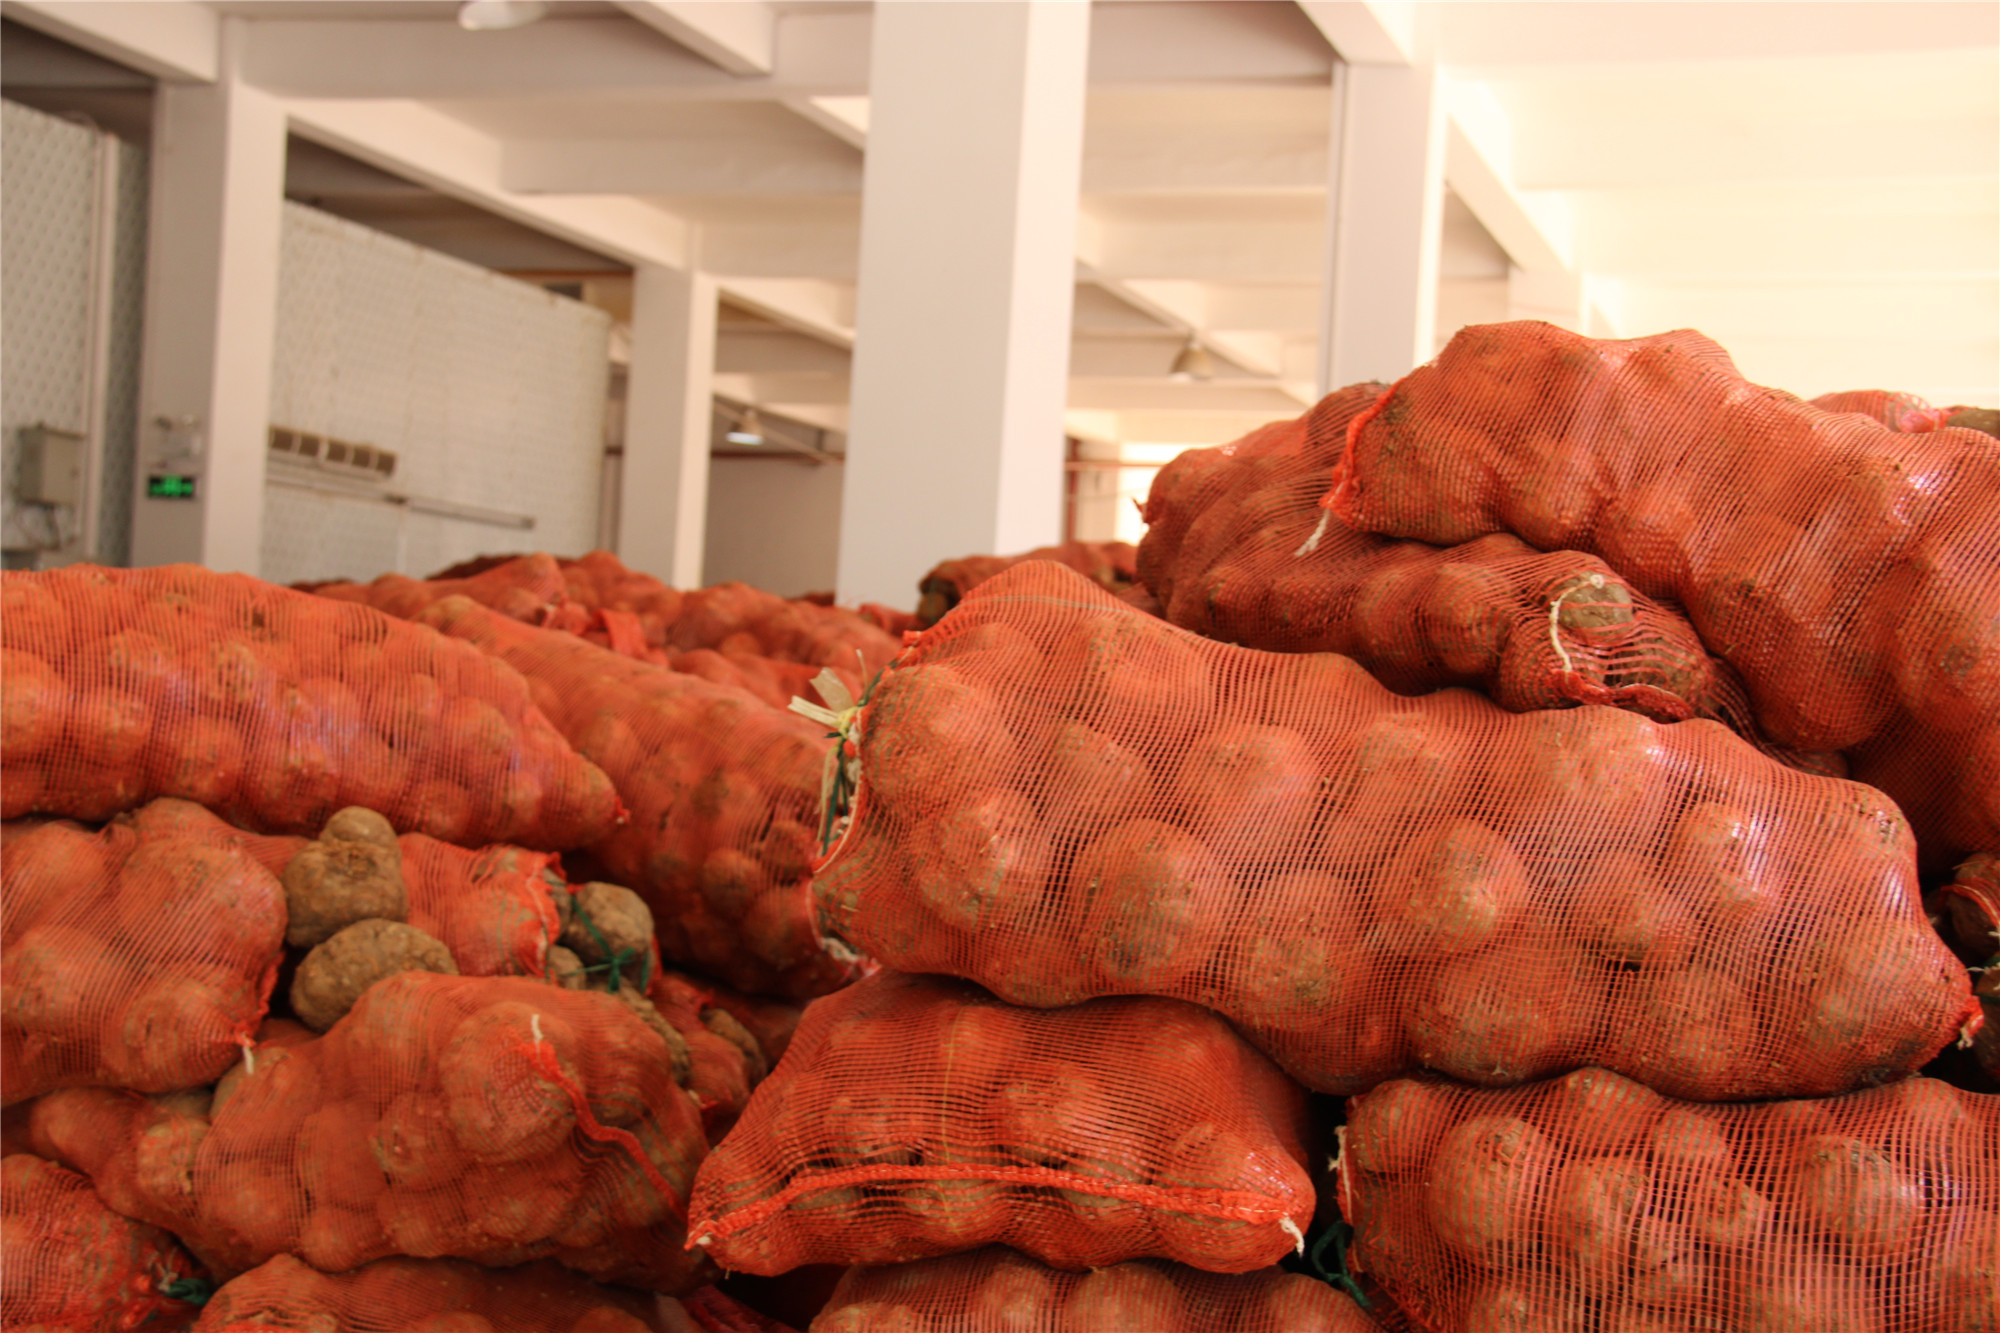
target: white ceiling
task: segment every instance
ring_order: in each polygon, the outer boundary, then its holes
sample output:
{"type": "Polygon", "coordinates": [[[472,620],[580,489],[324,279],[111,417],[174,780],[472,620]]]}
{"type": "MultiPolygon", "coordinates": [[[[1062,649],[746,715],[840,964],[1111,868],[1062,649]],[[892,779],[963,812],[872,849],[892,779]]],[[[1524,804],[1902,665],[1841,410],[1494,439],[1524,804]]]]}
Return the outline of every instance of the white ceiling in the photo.
{"type": "MultiPolygon", "coordinates": [[[[1749,375],[1805,395],[1860,386],[1902,389],[1940,401],[2000,404],[2000,4],[1917,0],[1399,3],[1395,0],[1099,0],[1094,10],[1070,425],[1084,435],[1135,443],[1214,442],[1310,401],[1324,257],[1332,50],[1327,37],[1363,22],[1428,41],[1445,79],[1446,103],[1479,159],[1451,184],[1440,257],[1440,330],[1519,311],[1565,249],[1606,330],[1626,336],[1692,324],[1721,340],[1749,375]],[[1190,326],[1228,363],[1210,384],[1173,383],[1166,370],[1190,326]]],[[[550,19],[510,33],[462,34],[450,3],[209,0],[207,11],[250,20],[248,76],[294,101],[297,132],[607,255],[697,252],[732,301],[776,320],[724,328],[722,393],[836,429],[844,425],[865,125],[870,4],[809,1],[557,3],[550,19]]],[[[62,0],[6,0],[28,22],[62,0]]],[[[196,0],[155,0],[145,9],[196,8],[196,0]]]]}

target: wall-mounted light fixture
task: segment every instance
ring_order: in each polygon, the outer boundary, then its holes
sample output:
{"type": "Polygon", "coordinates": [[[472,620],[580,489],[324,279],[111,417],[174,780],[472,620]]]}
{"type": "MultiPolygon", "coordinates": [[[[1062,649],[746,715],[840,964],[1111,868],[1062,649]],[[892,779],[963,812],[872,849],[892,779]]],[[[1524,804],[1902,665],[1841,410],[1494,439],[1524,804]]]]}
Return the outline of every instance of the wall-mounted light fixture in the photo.
{"type": "Polygon", "coordinates": [[[1210,354],[1191,332],[1187,341],[1174,358],[1170,370],[1170,377],[1178,382],[1209,381],[1214,375],[1214,363],[1210,354]]]}
{"type": "Polygon", "coordinates": [[[728,443],[741,446],[762,446],[765,442],[759,416],[754,407],[746,407],[738,416],[734,427],[727,431],[724,438],[728,443]]]}
{"type": "Polygon", "coordinates": [[[458,12],[458,23],[462,28],[473,31],[495,31],[521,27],[541,19],[547,15],[549,7],[545,0],[465,0],[458,12]]]}

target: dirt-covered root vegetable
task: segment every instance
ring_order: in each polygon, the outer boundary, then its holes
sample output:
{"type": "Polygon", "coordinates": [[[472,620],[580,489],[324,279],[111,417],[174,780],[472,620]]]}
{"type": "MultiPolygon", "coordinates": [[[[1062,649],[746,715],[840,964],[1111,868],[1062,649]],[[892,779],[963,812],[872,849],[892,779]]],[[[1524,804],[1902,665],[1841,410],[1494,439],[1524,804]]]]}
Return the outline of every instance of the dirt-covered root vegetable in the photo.
{"type": "Polygon", "coordinates": [[[306,953],[294,977],[290,993],[291,1007],[300,1020],[315,1031],[324,1032],[348,1012],[365,990],[384,978],[409,970],[458,975],[458,969],[448,949],[440,941],[397,921],[366,919],[345,927],[306,953]]]}
{"type": "Polygon", "coordinates": [[[653,943],[654,919],[644,901],[629,889],[608,883],[590,882],[574,888],[568,922],[558,941],[589,965],[607,964],[616,954],[632,958],[643,956],[653,943]]]}
{"type": "Polygon", "coordinates": [[[1527,903],[1529,888],[1521,861],[1501,835],[1471,820],[1455,819],[1441,824],[1407,843],[1391,868],[1382,909],[1385,920],[1393,924],[1383,935],[1385,945],[1410,957],[1462,954],[1486,944],[1507,927],[1527,903]]]}
{"type": "Polygon", "coordinates": [[[1856,1254],[1878,1259],[1899,1257],[1919,1243],[1918,1229],[1926,1209],[1923,1183],[1906,1172],[1888,1154],[1854,1137],[1828,1134],[1809,1138],[1794,1150],[1792,1189],[1797,1208],[1818,1233],[1856,1254]]]}
{"type": "Polygon", "coordinates": [[[379,813],[360,806],[350,806],[335,812],[322,828],[320,839],[326,841],[367,843],[388,850],[398,850],[398,835],[388,820],[379,813]]]}
{"type": "Polygon", "coordinates": [[[582,959],[574,951],[559,945],[551,945],[547,952],[545,964],[545,976],[550,983],[568,990],[590,989],[590,976],[582,959]]]}
{"type": "Polygon", "coordinates": [[[1489,1115],[1468,1120],[1444,1135],[1433,1160],[1429,1211],[1430,1222],[1441,1239],[1471,1259],[1496,1268],[1535,1239],[1528,1209],[1540,1201],[1556,1159],[1556,1150],[1543,1133],[1517,1116],[1489,1115]]]}
{"type": "Polygon", "coordinates": [[[344,929],[362,920],[405,921],[409,912],[408,893],[402,870],[402,854],[393,836],[386,844],[358,838],[323,838],[300,849],[283,874],[289,918],[286,941],[295,948],[312,948],[344,929]]]}

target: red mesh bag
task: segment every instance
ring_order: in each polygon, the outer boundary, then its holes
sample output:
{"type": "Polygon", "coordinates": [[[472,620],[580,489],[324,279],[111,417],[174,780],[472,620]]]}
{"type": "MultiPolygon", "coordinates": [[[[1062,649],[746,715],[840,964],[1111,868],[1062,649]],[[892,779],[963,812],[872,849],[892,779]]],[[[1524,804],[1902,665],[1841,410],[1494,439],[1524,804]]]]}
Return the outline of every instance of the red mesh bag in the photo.
{"type": "Polygon", "coordinates": [[[838,988],[855,975],[855,959],[824,947],[813,927],[807,886],[818,847],[821,785],[827,745],[819,726],[731,689],[617,656],[561,633],[519,625],[463,599],[448,599],[425,612],[425,622],[491,653],[527,677],[535,698],[566,736],[610,773],[631,813],[630,820],[594,849],[613,879],[638,891],[652,909],[662,954],[749,992],[804,998],[838,988]]]}
{"type": "Polygon", "coordinates": [[[1740,671],[1763,731],[1779,743],[1806,751],[1853,750],[1854,776],[1882,788],[1911,816],[1927,858],[1944,864],[1969,850],[2000,850],[2000,481],[2000,454],[1985,435],[1957,429],[1902,434],[1854,413],[1829,413],[1742,380],[1721,348],[1689,330],[1618,342],[1591,340],[1542,323],[1471,326],[1354,423],[1326,501],[1338,519],[1364,530],[1448,544],[1509,530],[1539,550],[1581,549],[1605,558],[1642,592],[1681,603],[1709,648],[1740,671]]]}
{"type": "Polygon", "coordinates": [[[1342,1209],[1358,1236],[1353,1258],[1428,1333],[1738,1330],[1748,1333],[1972,1333],[2000,1326],[2000,1101],[1921,1078],[1826,1101],[1719,1107],[1672,1101],[1627,1080],[1592,1069],[1549,1084],[1499,1092],[1411,1082],[1391,1083],[1349,1104],[1340,1175],[1342,1209]]]}
{"type": "Polygon", "coordinates": [[[700,1110],[704,1132],[710,1144],[718,1143],[728,1134],[749,1102],[751,1092],[767,1075],[770,1067],[755,1037],[728,1013],[709,1002],[707,993],[684,977],[661,969],[655,972],[645,992],[661,1016],[680,1034],[689,1054],[689,1075],[686,1085],[700,1110]]]}
{"type": "Polygon", "coordinates": [[[848,609],[787,600],[740,583],[730,583],[685,593],[681,615],[668,632],[669,645],[680,652],[705,647],[727,652],[733,645],[762,656],[807,665],[857,671],[870,678],[896,656],[900,642],[862,614],[848,609]]]}
{"type": "MultiPolygon", "coordinates": [[[[1629,708],[1660,720],[1708,717],[1756,740],[1747,699],[1731,671],[1708,655],[1681,615],[1636,592],[1601,560],[1571,552],[1539,553],[1504,533],[1445,549],[1353,531],[1319,506],[1329,471],[1342,455],[1348,423],[1378,400],[1386,386],[1369,383],[1342,389],[1296,420],[1271,424],[1228,446],[1184,452],[1159,472],[1145,511],[1149,529],[1139,551],[1141,569],[1171,622],[1211,638],[1269,651],[1337,651],[1359,661],[1398,694],[1419,694],[1450,685],[1475,685],[1511,711],[1595,703],[1629,708]]],[[[1838,757],[1815,756],[1809,767],[1826,772],[1838,757]]]]}
{"type": "Polygon", "coordinates": [[[220,1287],[204,1309],[193,1333],[245,1333],[265,1329],[292,1330],[296,1333],[688,1333],[696,1327],[673,1300],[602,1286],[548,1261],[497,1271],[450,1259],[385,1258],[346,1273],[323,1275],[289,1255],[280,1255],[220,1287]]]}
{"type": "Polygon", "coordinates": [[[825,1310],[812,1322],[809,1333],[1007,1333],[1031,1329],[1038,1333],[1340,1333],[1366,1333],[1376,1327],[1346,1294],[1312,1278],[1271,1268],[1241,1275],[1217,1275],[1153,1261],[1124,1263],[1081,1274],[1049,1270],[1001,1247],[886,1267],[852,1269],[842,1280],[825,1310]]]}
{"type": "Polygon", "coordinates": [[[1479,1084],[1513,1084],[1587,1064],[1607,1065],[1677,1094],[1719,1100],[1841,1091],[1915,1070],[1976,1014],[1966,975],[1921,913],[1908,828],[1879,792],[1783,767],[1712,722],[1657,724],[1629,712],[1593,707],[1513,715],[1464,690],[1404,699],[1336,654],[1266,654],[1211,642],[1142,615],[1068,570],[1031,562],[986,583],[912,647],[879,685],[855,727],[861,781],[851,826],[813,884],[826,927],[892,968],[966,976],[1014,1003],[1053,1006],[1114,992],[1171,995],[1219,1010],[1309,1087],[1347,1095],[1421,1064],[1479,1084]]]}
{"type": "Polygon", "coordinates": [[[385,573],[369,583],[338,582],[306,585],[304,589],[323,597],[357,602],[403,619],[412,619],[433,602],[452,595],[463,595],[523,623],[540,624],[569,600],[567,583],[558,560],[544,552],[505,561],[465,577],[419,580],[395,573],[385,573]]]}
{"type": "Polygon", "coordinates": [[[974,555],[939,563],[919,583],[921,600],[911,628],[922,629],[936,623],[975,587],[1011,567],[1028,560],[1048,560],[1074,570],[1116,594],[1138,582],[1139,550],[1127,542],[1070,541],[1011,556],[974,555]]]}
{"type": "Polygon", "coordinates": [[[676,671],[743,689],[776,708],[786,708],[792,698],[806,695],[813,679],[823,670],[833,670],[850,692],[858,696],[866,686],[852,662],[843,667],[819,667],[736,651],[724,653],[709,649],[697,649],[677,654],[638,655],[644,660],[653,660],[676,671]]]}
{"type": "Polygon", "coordinates": [[[13,1330],[82,1333],[138,1328],[185,1328],[194,1308],[169,1293],[202,1274],[172,1236],[159,1228],[128,1219],[108,1209],[83,1175],[24,1153],[0,1158],[0,1270],[0,1326],[13,1330]]]}
{"type": "Polygon", "coordinates": [[[603,994],[564,991],[536,981],[405,972],[376,983],[324,1037],[262,1044],[220,1085],[207,1112],[90,1090],[52,1094],[36,1103],[30,1125],[37,1150],[89,1174],[114,1208],[173,1229],[220,1274],[234,1274],[287,1252],[326,1272],[344,1271],[384,1256],[455,1257],[502,1266],[548,1257],[598,1278],[680,1292],[698,1282],[701,1264],[684,1251],[684,1201],[705,1148],[694,1105],[674,1083],[667,1045],[630,1008],[603,994]]]}
{"type": "Polygon", "coordinates": [[[1893,430],[1915,431],[1935,429],[1942,422],[1936,409],[1932,409],[1926,400],[1916,395],[1880,390],[1857,390],[1825,394],[1808,401],[1810,406],[1826,412],[1861,414],[1893,430]]]}
{"type": "Polygon", "coordinates": [[[701,1013],[725,1012],[748,1032],[757,1044],[767,1071],[782,1058],[801,1019],[803,1010],[799,1004],[779,999],[747,996],[726,986],[664,968],[652,989],[657,1001],[664,987],[690,996],[701,1013]]]}
{"type": "Polygon", "coordinates": [[[1242,1272],[1270,1265],[1300,1245],[1315,1202],[1306,1166],[1305,1094],[1210,1012],[1164,999],[1111,999],[1050,1011],[1015,1009],[962,982],[880,972],[811,1007],[784,1063],[753,1099],[742,1123],[707,1159],[691,1203],[690,1233],[724,1269],[771,1275],[809,1264],[889,1264],[1001,1242],[1059,1268],[1099,1267],[1141,1257],[1166,1257],[1211,1271],[1242,1272]]]}
{"type": "Polygon", "coordinates": [[[1946,922],[1944,932],[1962,956],[1975,963],[1983,963],[1990,958],[2000,957],[2000,854],[1979,852],[1957,867],[1950,882],[1942,887],[1940,908],[1946,922]]]}
{"type": "Polygon", "coordinates": [[[73,566],[45,573],[7,573],[0,583],[0,622],[4,622],[4,817],[38,811],[97,821],[159,796],[186,797],[245,827],[267,832],[310,834],[336,809],[357,804],[382,813],[397,827],[454,842],[512,842],[556,850],[602,839],[620,816],[616,795],[604,774],[580,758],[529,702],[525,681],[506,667],[422,627],[248,578],[182,565],[132,571],[73,566]]]}
{"type": "Polygon", "coordinates": [[[903,611],[877,603],[863,603],[857,608],[857,612],[886,632],[898,638],[905,633],[925,628],[914,613],[903,611]]]}
{"type": "Polygon", "coordinates": [[[446,944],[461,974],[471,976],[544,976],[548,948],[560,934],[561,920],[555,896],[569,891],[555,856],[504,845],[468,851],[414,833],[401,836],[402,868],[409,895],[409,924],[446,944]]]}
{"type": "Polygon", "coordinates": [[[99,1085],[162,1092],[208,1084],[229,1067],[264,1013],[277,974],[288,917],[283,886],[239,846],[232,831],[197,806],[165,800],[94,834],[69,821],[49,821],[9,834],[0,881],[0,1057],[6,1068],[5,1102],[18,1102],[59,1086],[99,1085]]]}

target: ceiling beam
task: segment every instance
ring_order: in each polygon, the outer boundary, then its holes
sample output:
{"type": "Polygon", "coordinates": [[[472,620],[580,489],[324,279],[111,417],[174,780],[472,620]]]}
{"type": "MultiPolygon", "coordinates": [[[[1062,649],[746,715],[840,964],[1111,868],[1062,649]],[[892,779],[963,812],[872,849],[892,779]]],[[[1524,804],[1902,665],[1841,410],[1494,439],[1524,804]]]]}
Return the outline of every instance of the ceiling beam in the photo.
{"type": "Polygon", "coordinates": [[[503,175],[508,188],[530,194],[735,195],[859,194],[861,183],[861,156],[848,146],[815,134],[809,139],[778,139],[770,137],[713,137],[509,139],[503,145],[503,175]]]}
{"type": "Polygon", "coordinates": [[[173,0],[8,0],[0,6],[0,14],[91,52],[165,81],[212,83],[218,78],[220,67],[220,18],[205,5],[173,0]]]}
{"type": "Polygon", "coordinates": [[[1445,181],[1517,267],[1534,272],[1564,271],[1573,268],[1574,220],[1568,199],[1553,192],[1528,193],[1514,184],[1515,136],[1508,116],[1488,87],[1447,79],[1443,92],[1447,109],[1445,181]]]}
{"type": "Polygon", "coordinates": [[[762,0],[613,0],[624,13],[671,38],[730,74],[741,76],[768,75],[773,71],[777,24],[776,12],[762,0]]]}
{"type": "Polygon", "coordinates": [[[1411,65],[1418,47],[1417,6],[1409,0],[1299,0],[1299,7],[1343,60],[1352,65],[1411,65]]]}
{"type": "Polygon", "coordinates": [[[501,142],[423,104],[397,100],[373,102],[295,100],[286,104],[292,130],[303,137],[558,238],[632,264],[646,263],[685,268],[692,248],[691,228],[679,217],[637,199],[522,195],[507,189],[501,176],[501,142]]]}
{"type": "Polygon", "coordinates": [[[715,364],[717,374],[816,374],[846,376],[852,367],[849,351],[816,337],[784,329],[734,329],[724,326],[718,333],[715,364]]]}
{"type": "Polygon", "coordinates": [[[813,278],[767,278],[718,276],[718,289],[732,301],[785,327],[806,333],[845,349],[854,346],[854,287],[813,278]]]}
{"type": "Polygon", "coordinates": [[[1151,85],[1216,86],[1281,83],[1323,85],[1331,78],[1332,53],[1314,38],[1314,27],[1293,4],[1261,0],[1125,0],[1121,3],[1092,5],[1088,72],[1092,85],[1151,85]]]}

